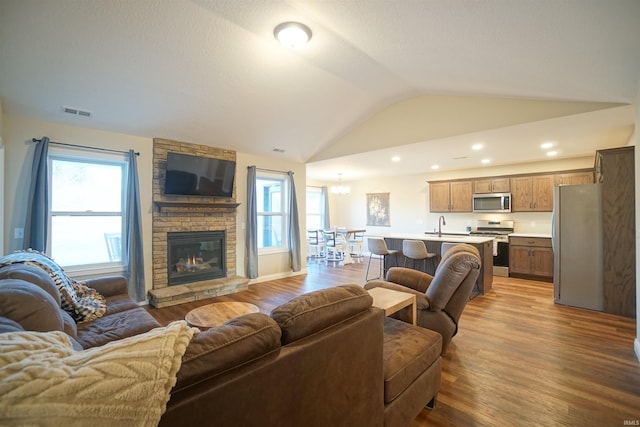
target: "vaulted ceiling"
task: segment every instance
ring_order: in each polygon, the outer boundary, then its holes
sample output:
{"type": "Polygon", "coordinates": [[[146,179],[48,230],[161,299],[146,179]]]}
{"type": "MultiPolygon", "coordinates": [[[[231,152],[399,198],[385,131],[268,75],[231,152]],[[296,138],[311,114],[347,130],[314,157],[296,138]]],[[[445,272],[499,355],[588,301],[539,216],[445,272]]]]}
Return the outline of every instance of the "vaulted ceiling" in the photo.
{"type": "MultiPolygon", "coordinates": [[[[633,130],[633,102],[638,92],[640,77],[640,2],[633,0],[397,0],[278,0],[126,0],[0,0],[0,97],[3,113],[134,135],[167,138],[227,148],[258,155],[277,156],[308,163],[311,176],[318,178],[346,167],[350,173],[397,152],[405,159],[413,153],[443,158],[442,164],[475,141],[484,141],[495,164],[533,160],[544,153],[525,149],[546,138],[558,142],[561,157],[581,156],[590,149],[625,144],[633,130]],[[272,34],[278,22],[303,21],[314,33],[305,49],[293,51],[280,46],[272,34]],[[91,118],[64,114],[63,106],[91,111],[91,118]],[[503,157],[506,146],[513,152],[503,157]]],[[[401,172],[427,167],[406,164],[401,172]]],[[[472,167],[453,162],[450,167],[472,167]]]]}

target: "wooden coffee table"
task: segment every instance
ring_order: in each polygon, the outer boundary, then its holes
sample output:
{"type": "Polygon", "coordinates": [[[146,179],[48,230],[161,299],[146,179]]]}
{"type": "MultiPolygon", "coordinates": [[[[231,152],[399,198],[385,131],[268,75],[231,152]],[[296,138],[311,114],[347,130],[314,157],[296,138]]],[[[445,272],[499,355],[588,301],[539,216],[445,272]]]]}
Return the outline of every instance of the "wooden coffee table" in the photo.
{"type": "Polygon", "coordinates": [[[236,317],[251,313],[259,312],[259,308],[253,304],[241,302],[221,302],[206,305],[196,308],[186,314],[185,319],[190,326],[201,328],[209,328],[221,325],[227,321],[236,317]]]}
{"type": "Polygon", "coordinates": [[[388,316],[406,307],[411,306],[412,318],[412,324],[416,326],[416,296],[413,294],[389,289],[380,287],[376,287],[369,290],[368,291],[373,298],[373,306],[384,310],[385,316],[388,316]]]}

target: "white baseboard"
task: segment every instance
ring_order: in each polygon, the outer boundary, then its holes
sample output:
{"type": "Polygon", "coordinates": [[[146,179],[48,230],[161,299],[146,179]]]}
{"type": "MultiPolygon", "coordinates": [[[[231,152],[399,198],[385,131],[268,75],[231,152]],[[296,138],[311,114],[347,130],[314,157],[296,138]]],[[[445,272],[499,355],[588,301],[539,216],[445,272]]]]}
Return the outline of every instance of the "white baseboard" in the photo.
{"type": "Polygon", "coordinates": [[[634,348],[637,359],[640,361],[640,339],[638,338],[637,337],[634,341],[634,348]]]}
{"type": "Polygon", "coordinates": [[[249,285],[251,285],[267,281],[280,279],[282,278],[291,277],[299,275],[306,274],[307,272],[306,268],[298,272],[285,272],[264,276],[259,277],[254,279],[250,279],[249,285]]]}

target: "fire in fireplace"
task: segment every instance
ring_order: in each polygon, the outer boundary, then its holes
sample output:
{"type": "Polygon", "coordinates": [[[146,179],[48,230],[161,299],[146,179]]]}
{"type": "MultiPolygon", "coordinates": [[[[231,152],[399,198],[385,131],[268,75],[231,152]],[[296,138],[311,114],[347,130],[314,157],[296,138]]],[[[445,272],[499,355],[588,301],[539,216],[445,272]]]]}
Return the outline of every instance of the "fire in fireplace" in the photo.
{"type": "Polygon", "coordinates": [[[196,232],[167,232],[168,280],[168,286],[226,277],[226,231],[200,231],[196,232]]]}

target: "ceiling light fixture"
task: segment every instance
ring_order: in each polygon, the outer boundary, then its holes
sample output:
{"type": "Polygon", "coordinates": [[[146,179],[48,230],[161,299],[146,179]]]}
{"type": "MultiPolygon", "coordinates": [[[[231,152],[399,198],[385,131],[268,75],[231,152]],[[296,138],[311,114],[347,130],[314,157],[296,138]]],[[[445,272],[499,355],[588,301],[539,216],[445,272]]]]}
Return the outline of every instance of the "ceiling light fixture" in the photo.
{"type": "Polygon", "coordinates": [[[344,186],[342,183],[342,172],[337,175],[339,176],[338,181],[339,181],[338,186],[333,186],[331,190],[333,194],[342,195],[346,195],[350,193],[350,189],[349,186],[344,186]]]}
{"type": "Polygon", "coordinates": [[[551,157],[554,156],[555,156],[559,153],[556,151],[548,151],[546,154],[551,157]]]}
{"type": "Polygon", "coordinates": [[[481,162],[482,164],[486,164],[490,163],[490,159],[482,159],[481,162]]]}
{"type": "Polygon", "coordinates": [[[433,165],[432,164],[431,169],[435,170],[439,169],[439,165],[433,165]]]}
{"type": "Polygon", "coordinates": [[[482,149],[483,148],[483,144],[481,143],[475,143],[477,144],[473,144],[471,148],[472,148],[472,149],[477,151],[482,149]]]}
{"type": "Polygon", "coordinates": [[[287,48],[298,49],[304,46],[312,38],[312,31],[305,25],[298,22],[285,22],[276,26],[274,30],[274,35],[277,40],[287,48]]]}
{"type": "Polygon", "coordinates": [[[398,156],[394,156],[390,159],[394,162],[398,162],[402,159],[398,156]]]}
{"type": "Polygon", "coordinates": [[[552,142],[544,142],[546,143],[542,143],[541,146],[542,149],[548,149],[554,146],[554,143],[552,142]]]}

